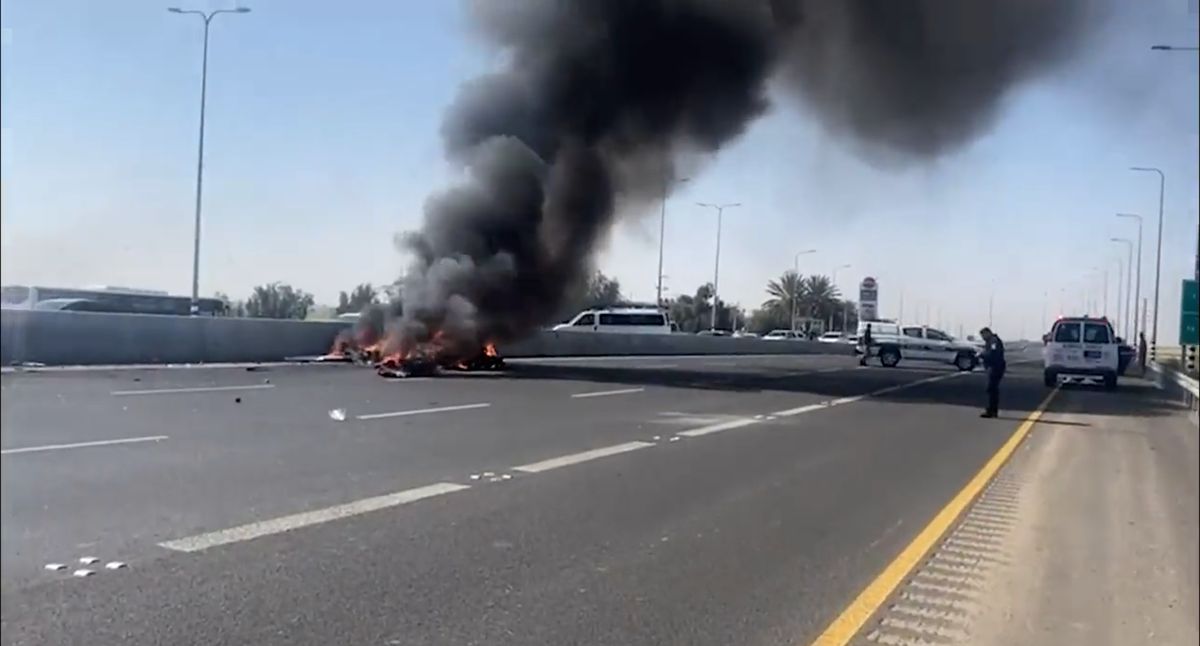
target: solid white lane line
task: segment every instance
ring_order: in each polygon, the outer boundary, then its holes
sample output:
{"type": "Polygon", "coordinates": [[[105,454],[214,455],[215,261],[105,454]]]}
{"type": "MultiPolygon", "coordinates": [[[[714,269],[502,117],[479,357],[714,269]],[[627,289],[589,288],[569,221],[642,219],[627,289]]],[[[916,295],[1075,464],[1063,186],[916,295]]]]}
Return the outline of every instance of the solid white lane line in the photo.
{"type": "Polygon", "coordinates": [[[829,407],[827,403],[821,402],[823,403],[817,403],[771,413],[774,416],[781,416],[783,417],[797,415],[829,407]]]}
{"type": "Polygon", "coordinates": [[[762,420],[752,419],[737,419],[687,430],[677,433],[677,435],[689,437],[696,437],[705,435],[752,425],[760,422],[762,420]]]}
{"type": "Polygon", "coordinates": [[[602,391],[595,391],[573,394],[569,396],[572,398],[585,398],[609,396],[614,395],[629,394],[643,392],[645,388],[640,387],[638,388],[632,388],[602,391]]]}
{"type": "Polygon", "coordinates": [[[253,539],[401,505],[436,496],[469,489],[468,485],[442,482],[398,492],[369,498],[316,510],[294,514],[226,529],[160,543],[160,547],[183,552],[196,552],[219,546],[253,539]]]}
{"type": "Polygon", "coordinates": [[[81,448],[114,445],[166,440],[169,436],[160,435],[156,436],[149,436],[113,439],[63,444],[49,445],[4,449],[0,453],[4,455],[81,448]]]}
{"type": "Polygon", "coordinates": [[[113,391],[110,395],[117,396],[149,395],[162,394],[195,393],[245,390],[268,389],[276,388],[274,384],[247,384],[249,385],[227,386],[193,387],[137,390],[113,391]]]}
{"type": "Polygon", "coordinates": [[[609,456],[655,446],[654,443],[638,441],[634,441],[625,443],[562,456],[520,466],[514,467],[513,470],[529,473],[538,473],[555,469],[609,456]]]}
{"type": "Polygon", "coordinates": [[[366,420],[428,414],[490,407],[491,403],[476,403],[472,404],[457,405],[400,411],[360,415],[355,417],[360,420],[366,420]]]}
{"type": "Polygon", "coordinates": [[[828,406],[836,406],[856,402],[866,397],[866,395],[861,395],[857,396],[844,397],[832,400],[828,402],[828,406]]]}

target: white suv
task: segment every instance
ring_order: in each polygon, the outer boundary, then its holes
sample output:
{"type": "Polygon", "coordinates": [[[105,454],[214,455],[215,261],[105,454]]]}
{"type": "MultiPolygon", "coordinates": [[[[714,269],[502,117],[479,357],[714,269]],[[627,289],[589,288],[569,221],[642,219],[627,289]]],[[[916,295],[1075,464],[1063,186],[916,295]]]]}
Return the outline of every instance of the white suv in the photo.
{"type": "Polygon", "coordinates": [[[1043,338],[1044,380],[1046,387],[1054,387],[1061,383],[1095,384],[1100,379],[1107,390],[1116,388],[1118,375],[1119,345],[1111,325],[1105,318],[1071,317],[1058,319],[1043,338]]]}

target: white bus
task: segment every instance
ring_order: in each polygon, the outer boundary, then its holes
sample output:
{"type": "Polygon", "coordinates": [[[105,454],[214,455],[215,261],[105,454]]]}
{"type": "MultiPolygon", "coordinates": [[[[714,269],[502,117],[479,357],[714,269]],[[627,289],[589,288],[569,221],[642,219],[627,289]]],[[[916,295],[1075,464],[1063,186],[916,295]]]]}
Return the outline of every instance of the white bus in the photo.
{"type": "MultiPolygon", "coordinates": [[[[37,286],[8,285],[0,288],[0,301],[5,309],[80,311],[174,315],[186,316],[190,314],[191,298],[182,296],[171,296],[167,292],[116,287],[85,288],[81,289],[37,286]]],[[[199,298],[198,303],[200,316],[226,316],[226,305],[222,300],[214,298],[199,298]]]]}
{"type": "Polygon", "coordinates": [[[651,307],[614,307],[586,310],[580,313],[567,322],[554,326],[552,330],[560,332],[606,332],[632,334],[671,334],[673,330],[669,317],[663,310],[651,307]]]}

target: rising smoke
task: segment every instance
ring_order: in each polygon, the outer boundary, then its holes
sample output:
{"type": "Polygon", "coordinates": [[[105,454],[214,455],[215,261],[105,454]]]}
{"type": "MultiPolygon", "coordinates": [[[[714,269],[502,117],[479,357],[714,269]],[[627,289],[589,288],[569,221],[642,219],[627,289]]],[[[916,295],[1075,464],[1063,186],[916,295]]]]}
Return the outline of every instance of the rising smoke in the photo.
{"type": "Polygon", "coordinates": [[[593,251],[624,206],[661,198],[673,181],[675,159],[717,152],[769,109],[768,85],[776,80],[795,90],[826,127],[861,144],[916,158],[936,156],[970,140],[990,122],[1007,91],[1067,53],[1085,17],[1083,0],[478,0],[469,6],[479,29],[505,56],[500,71],[467,83],[446,115],[443,132],[449,157],[467,170],[463,182],[429,199],[422,229],[401,239],[415,260],[400,284],[404,311],[388,321],[391,350],[426,341],[437,331],[464,352],[488,340],[511,340],[550,320],[590,271],[593,251]]]}

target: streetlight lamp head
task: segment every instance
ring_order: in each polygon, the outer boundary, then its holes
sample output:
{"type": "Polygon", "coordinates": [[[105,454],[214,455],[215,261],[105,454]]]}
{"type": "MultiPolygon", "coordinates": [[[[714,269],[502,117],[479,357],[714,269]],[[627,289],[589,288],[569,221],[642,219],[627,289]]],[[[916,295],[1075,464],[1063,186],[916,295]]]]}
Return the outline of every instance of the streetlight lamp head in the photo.
{"type": "Polygon", "coordinates": [[[237,7],[234,12],[241,13],[248,13],[252,10],[248,7],[237,7]]]}
{"type": "Polygon", "coordinates": [[[182,13],[181,9],[177,7],[169,7],[168,6],[167,11],[173,13],[182,13]]]}

